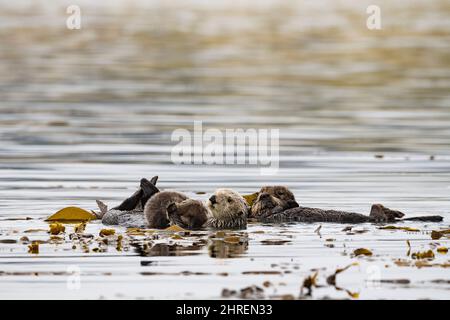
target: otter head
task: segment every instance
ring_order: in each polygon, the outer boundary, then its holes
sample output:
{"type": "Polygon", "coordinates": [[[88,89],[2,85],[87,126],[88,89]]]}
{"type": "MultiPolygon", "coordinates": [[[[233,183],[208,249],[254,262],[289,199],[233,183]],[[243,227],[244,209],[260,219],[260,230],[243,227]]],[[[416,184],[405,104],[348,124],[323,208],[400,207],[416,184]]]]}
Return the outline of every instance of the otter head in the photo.
{"type": "Polygon", "coordinates": [[[210,226],[218,228],[245,228],[248,212],[248,207],[244,198],[238,193],[230,189],[217,189],[213,195],[207,200],[206,205],[210,212],[209,221],[210,226]]]}
{"type": "Polygon", "coordinates": [[[378,222],[391,222],[403,217],[405,213],[399,212],[401,211],[392,210],[386,207],[385,207],[381,204],[373,204],[371,208],[370,217],[373,221],[378,222]]]}
{"type": "Polygon", "coordinates": [[[299,206],[295,199],[295,197],[291,191],[287,187],[283,186],[265,186],[260,189],[258,196],[253,205],[251,209],[251,217],[257,217],[261,215],[268,215],[274,213],[274,211],[281,211],[299,206]]]}
{"type": "Polygon", "coordinates": [[[179,226],[186,229],[193,230],[202,228],[208,219],[208,209],[204,206],[202,202],[197,200],[192,199],[188,199],[178,203],[172,203],[167,207],[167,211],[170,222],[179,226]]]}

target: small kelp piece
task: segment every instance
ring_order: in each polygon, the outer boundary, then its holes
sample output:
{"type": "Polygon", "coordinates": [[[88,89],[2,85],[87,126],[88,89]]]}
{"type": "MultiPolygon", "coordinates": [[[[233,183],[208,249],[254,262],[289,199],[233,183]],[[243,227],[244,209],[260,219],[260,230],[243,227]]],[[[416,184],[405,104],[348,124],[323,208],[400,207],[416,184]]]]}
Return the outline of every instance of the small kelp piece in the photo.
{"type": "Polygon", "coordinates": [[[263,299],[264,297],[264,289],[255,285],[254,285],[247,287],[240,290],[240,292],[239,297],[242,299],[263,299]]]}
{"type": "Polygon", "coordinates": [[[437,240],[441,238],[445,235],[450,234],[450,229],[445,229],[447,230],[433,230],[431,234],[431,238],[434,240],[437,240]]]}
{"type": "Polygon", "coordinates": [[[83,209],[76,207],[67,207],[60,210],[46,219],[46,221],[68,221],[72,222],[83,221],[88,221],[97,219],[97,217],[93,214],[83,209]]]}
{"type": "Polygon", "coordinates": [[[246,201],[249,206],[251,207],[257,198],[259,193],[252,193],[254,194],[247,195],[243,195],[243,197],[246,201]]]}
{"type": "Polygon", "coordinates": [[[163,230],[166,231],[175,232],[179,232],[188,231],[184,229],[177,225],[172,225],[163,230]]]}
{"type": "Polygon", "coordinates": [[[438,249],[437,247],[437,252],[441,253],[442,254],[446,254],[448,252],[448,248],[446,247],[439,247],[438,249]]]}
{"type": "Polygon", "coordinates": [[[348,295],[352,298],[354,299],[358,299],[360,295],[359,292],[352,292],[348,290],[345,290],[348,295]]]}
{"type": "Polygon", "coordinates": [[[315,274],[309,276],[304,279],[300,292],[300,295],[303,296],[303,290],[306,289],[307,291],[305,295],[307,296],[311,296],[312,294],[312,289],[313,287],[317,287],[317,282],[318,272],[313,273],[315,274]]]}
{"type": "Polygon", "coordinates": [[[338,274],[350,268],[350,267],[360,265],[356,262],[355,262],[343,268],[340,268],[336,269],[335,273],[327,277],[327,284],[335,286],[336,284],[336,278],[337,274],[338,274]]]}
{"type": "Polygon", "coordinates": [[[433,230],[431,234],[431,238],[434,240],[436,240],[440,239],[443,235],[441,232],[433,230]]]}
{"type": "Polygon", "coordinates": [[[39,242],[35,241],[34,241],[29,245],[28,246],[28,253],[37,254],[39,253],[39,242]]]}
{"type": "Polygon", "coordinates": [[[369,249],[363,248],[357,248],[359,249],[355,249],[353,253],[354,253],[355,256],[363,255],[370,256],[372,255],[372,253],[369,249]]]}
{"type": "Polygon", "coordinates": [[[100,236],[103,237],[113,235],[115,234],[115,230],[113,229],[102,229],[99,233],[100,236]]]}
{"type": "Polygon", "coordinates": [[[239,244],[240,242],[241,241],[239,236],[228,236],[224,237],[224,242],[231,244],[239,244]]]}
{"type": "Polygon", "coordinates": [[[86,226],[86,222],[81,222],[83,223],[77,224],[74,228],[74,232],[77,233],[83,233],[85,230],[86,226]]]}
{"type": "Polygon", "coordinates": [[[412,232],[419,232],[420,230],[416,228],[408,227],[402,227],[389,225],[387,226],[379,227],[379,229],[386,230],[402,230],[412,232]]]}
{"type": "Polygon", "coordinates": [[[434,259],[435,256],[432,250],[427,250],[429,251],[419,252],[414,253],[410,256],[414,259],[434,259]]]}
{"type": "Polygon", "coordinates": [[[49,233],[52,235],[57,235],[61,233],[65,232],[65,226],[62,224],[58,222],[56,222],[49,225],[50,230],[49,228],[49,233]]]}
{"type": "Polygon", "coordinates": [[[321,239],[321,233],[320,233],[322,226],[323,225],[319,225],[315,230],[314,233],[316,233],[321,239]]]}

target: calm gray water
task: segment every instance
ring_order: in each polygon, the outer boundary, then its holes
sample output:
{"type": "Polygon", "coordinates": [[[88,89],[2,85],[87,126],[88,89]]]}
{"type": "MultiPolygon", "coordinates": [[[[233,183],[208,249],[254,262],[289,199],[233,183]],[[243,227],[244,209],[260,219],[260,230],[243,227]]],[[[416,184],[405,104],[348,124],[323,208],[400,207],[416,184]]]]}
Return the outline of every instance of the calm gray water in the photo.
{"type": "MultiPolygon", "coordinates": [[[[95,198],[114,205],[134,191],[140,178],[160,175],[159,187],[176,189],[203,200],[217,187],[230,187],[244,194],[256,192],[264,183],[289,185],[302,205],[367,212],[376,201],[411,214],[439,214],[447,217],[442,224],[407,224],[422,231],[416,232],[381,230],[371,224],[356,227],[366,233],[347,234],[341,225],[322,225],[321,237],[313,232],[319,225],[252,226],[240,235],[246,243],[214,258],[213,239],[192,251],[188,244],[193,239],[171,240],[188,246],[179,253],[163,251],[142,258],[131,246],[129,251],[83,252],[66,237],[60,244],[42,243],[39,256],[28,254],[26,244],[0,242],[0,298],[220,298],[223,288],[236,290],[269,281],[273,284],[264,291],[265,298],[288,294],[298,297],[303,279],[319,270],[319,283],[325,286],[313,291],[313,298],[349,298],[347,292],[326,285],[326,277],[336,270],[358,260],[360,264],[338,275],[338,286],[360,293],[360,299],[449,298],[449,269],[441,266],[422,267],[396,265],[394,259],[408,259],[406,240],[410,239],[413,252],[449,245],[449,239],[431,241],[429,231],[449,227],[450,159],[450,5],[447,1],[378,1],[382,14],[382,31],[367,30],[365,10],[371,1],[279,1],[243,1],[231,6],[227,1],[176,1],[169,5],[161,1],[114,1],[101,5],[79,0],[82,12],[82,30],[66,30],[65,23],[67,2],[27,1],[0,1],[0,240],[19,240],[22,236],[45,241],[49,238],[45,231],[26,233],[28,229],[48,229],[42,218],[69,204],[95,210],[95,198]],[[174,165],[171,160],[171,133],[178,128],[192,129],[195,120],[201,120],[206,128],[272,128],[280,130],[280,171],[274,176],[261,176],[258,168],[245,166],[174,165]],[[81,269],[81,289],[71,291],[67,286],[69,265],[81,269]],[[352,250],[363,246],[375,252],[371,258],[353,258],[352,250]],[[409,284],[368,283],[369,279],[409,279],[409,284]],[[264,242],[269,239],[287,240],[283,246],[264,242]],[[33,220],[10,220],[27,217],[33,220]]],[[[432,263],[449,265],[449,255],[437,254],[432,263]]],[[[98,223],[91,223],[86,231],[95,234],[102,228],[98,223]]],[[[198,236],[206,241],[208,234],[198,236]]]]}

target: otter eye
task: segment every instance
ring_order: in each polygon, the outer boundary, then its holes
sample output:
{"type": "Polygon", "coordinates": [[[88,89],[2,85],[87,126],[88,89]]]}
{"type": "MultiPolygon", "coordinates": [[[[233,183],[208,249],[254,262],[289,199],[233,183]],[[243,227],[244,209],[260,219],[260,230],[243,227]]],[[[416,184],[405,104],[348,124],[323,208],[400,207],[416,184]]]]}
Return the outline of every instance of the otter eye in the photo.
{"type": "Polygon", "coordinates": [[[282,191],[277,191],[277,194],[281,196],[282,195],[285,193],[282,191]]]}
{"type": "Polygon", "coordinates": [[[227,198],[228,203],[231,203],[232,202],[231,198],[227,198]]]}

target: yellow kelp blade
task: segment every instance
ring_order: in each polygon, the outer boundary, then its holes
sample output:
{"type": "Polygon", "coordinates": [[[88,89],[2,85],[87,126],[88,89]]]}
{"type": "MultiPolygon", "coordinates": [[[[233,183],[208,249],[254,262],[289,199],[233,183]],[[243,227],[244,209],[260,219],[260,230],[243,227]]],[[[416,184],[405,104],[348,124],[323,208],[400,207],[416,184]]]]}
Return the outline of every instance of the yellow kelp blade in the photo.
{"type": "Polygon", "coordinates": [[[60,210],[46,219],[46,221],[62,221],[69,222],[67,221],[73,222],[88,221],[96,219],[96,217],[94,214],[87,211],[83,209],[76,207],[67,207],[60,210]]]}
{"type": "Polygon", "coordinates": [[[246,201],[249,206],[251,207],[257,198],[259,194],[260,193],[255,193],[248,195],[244,195],[243,197],[246,201]]]}

